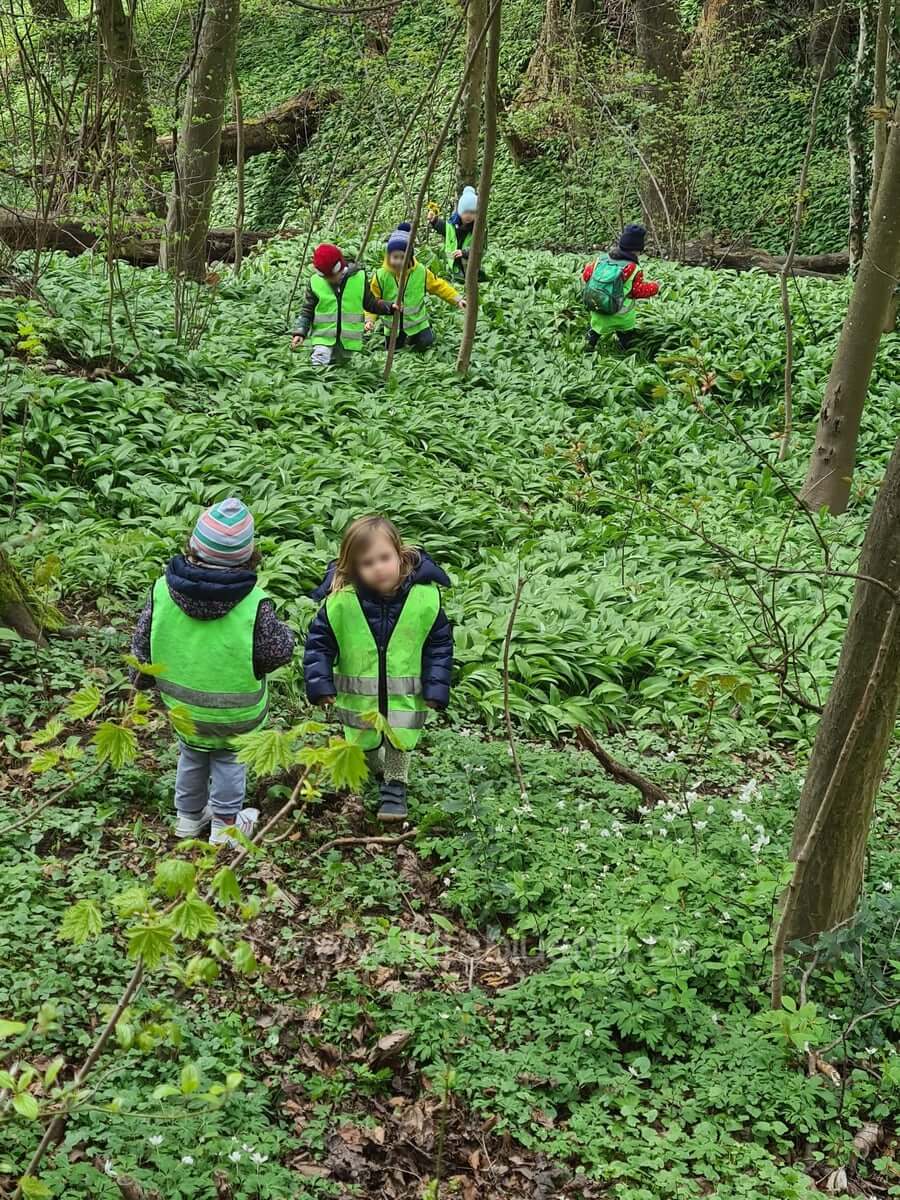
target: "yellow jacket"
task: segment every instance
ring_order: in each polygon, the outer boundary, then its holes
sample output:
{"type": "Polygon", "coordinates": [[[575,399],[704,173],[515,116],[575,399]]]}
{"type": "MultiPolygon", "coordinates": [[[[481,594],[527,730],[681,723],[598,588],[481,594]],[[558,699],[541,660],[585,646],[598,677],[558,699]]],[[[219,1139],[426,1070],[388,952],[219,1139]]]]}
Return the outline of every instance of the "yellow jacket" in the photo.
{"type": "MultiPolygon", "coordinates": [[[[426,267],[426,294],[435,295],[449,304],[455,304],[460,298],[460,293],[447,281],[437,276],[426,267]]],[[[372,294],[381,300],[382,295],[377,273],[373,272],[369,282],[372,294]]],[[[391,267],[386,256],[385,256],[382,266],[393,274],[395,278],[399,280],[400,272],[391,267]]],[[[410,266],[410,270],[418,266],[417,259],[414,258],[410,266]]],[[[374,315],[367,313],[367,317],[374,320],[374,315]]]]}

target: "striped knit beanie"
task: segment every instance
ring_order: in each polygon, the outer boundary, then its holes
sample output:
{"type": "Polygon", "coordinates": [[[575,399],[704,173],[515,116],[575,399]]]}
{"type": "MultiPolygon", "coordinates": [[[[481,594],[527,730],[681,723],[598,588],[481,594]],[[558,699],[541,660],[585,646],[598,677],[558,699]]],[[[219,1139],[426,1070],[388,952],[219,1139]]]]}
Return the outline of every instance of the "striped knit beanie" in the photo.
{"type": "Polygon", "coordinates": [[[190,551],[202,562],[217,566],[240,566],[250,558],[254,550],[254,521],[252,515],[243,502],[235,497],[231,497],[203,511],[198,519],[190,538],[190,551]]]}

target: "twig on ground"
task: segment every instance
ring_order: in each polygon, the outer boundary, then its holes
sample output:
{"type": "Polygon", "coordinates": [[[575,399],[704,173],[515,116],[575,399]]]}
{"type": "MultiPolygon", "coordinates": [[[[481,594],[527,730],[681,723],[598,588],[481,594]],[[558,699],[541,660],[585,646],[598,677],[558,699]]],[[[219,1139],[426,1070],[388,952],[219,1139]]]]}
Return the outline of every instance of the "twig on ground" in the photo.
{"type": "Polygon", "coordinates": [[[313,851],[310,857],[321,854],[330,849],[340,846],[376,844],[374,845],[396,845],[407,841],[416,836],[417,830],[413,829],[402,834],[389,836],[383,835],[338,837],[327,842],[313,851]]]}
{"type": "Polygon", "coordinates": [[[670,805],[674,803],[673,798],[664,789],[642,774],[615,759],[604,750],[583,726],[576,726],[576,740],[581,747],[592,755],[616,782],[635,787],[643,796],[647,802],[656,805],[663,804],[670,805]]]}

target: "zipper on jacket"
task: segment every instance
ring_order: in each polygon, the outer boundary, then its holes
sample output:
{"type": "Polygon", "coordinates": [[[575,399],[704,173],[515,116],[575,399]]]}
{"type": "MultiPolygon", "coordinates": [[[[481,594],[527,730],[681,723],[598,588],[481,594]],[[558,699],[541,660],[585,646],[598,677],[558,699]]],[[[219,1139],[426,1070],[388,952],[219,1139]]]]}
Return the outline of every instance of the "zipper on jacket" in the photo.
{"type": "Polygon", "coordinates": [[[378,658],[379,662],[378,687],[378,705],[380,714],[387,719],[388,713],[387,674],[387,640],[386,636],[387,608],[386,602],[381,600],[381,617],[380,636],[378,640],[378,658]]]}

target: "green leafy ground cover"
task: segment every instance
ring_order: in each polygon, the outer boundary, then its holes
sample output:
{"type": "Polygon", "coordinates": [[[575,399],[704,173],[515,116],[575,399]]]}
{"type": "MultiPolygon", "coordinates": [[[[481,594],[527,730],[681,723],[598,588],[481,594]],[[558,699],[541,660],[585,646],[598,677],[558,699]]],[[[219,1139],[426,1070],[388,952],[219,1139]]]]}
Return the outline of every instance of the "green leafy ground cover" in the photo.
{"type": "MultiPolygon", "coordinates": [[[[493,256],[471,376],[455,376],[456,317],[435,313],[441,346],[426,360],[401,355],[386,389],[377,346],[345,371],[322,376],[287,350],[285,314],[300,247],[283,241],[204,295],[202,341],[193,349],[171,336],[172,293],[155,271],[126,276],[128,312],[89,259],[54,262],[41,281],[45,304],[0,304],[4,392],[0,485],[16,510],[4,533],[18,563],[88,634],[44,650],[3,642],[4,810],[6,825],[66,781],[67,762],[29,773],[27,743],[85,682],[113,691],[123,679],[128,630],[148,586],[202,504],[235,490],[253,504],[265,557],[263,581],[299,627],[313,611],[303,593],[317,581],[349,517],[382,507],[452,573],[447,605],[458,625],[458,682],[449,719],[429,735],[415,781],[416,840],[392,849],[316,846],[372,829],[370,796],[328,795],[307,805],[242,882],[247,910],[222,917],[223,936],[246,936],[260,970],[224,958],[212,983],[177,958],[154,971],[42,1179],[55,1196],[116,1197],[112,1172],[127,1172],[168,1197],[216,1197],[215,1170],[228,1174],[234,1197],[390,1196],[793,1197],[850,1157],[850,1140],[865,1119],[890,1123],[897,1108],[897,1009],[885,1009],[842,1032],[895,995],[896,763],[876,827],[861,921],[825,946],[802,1003],[795,974],[791,1005],[774,1019],[766,1012],[767,938],[814,717],[785,696],[767,664],[783,651],[759,602],[774,603],[790,656],[787,686],[814,701],[830,681],[847,612],[848,588],[801,574],[774,579],[759,564],[821,570],[821,544],[793,503],[846,294],[842,285],[806,284],[797,315],[797,445],[781,479],[773,470],[783,352],[774,281],[659,267],[666,298],[642,310],[648,356],[584,356],[573,260],[520,252],[493,256]],[[674,804],[652,812],[559,742],[581,721],[671,792],[674,804]],[[529,794],[520,796],[501,734],[503,636],[519,571],[528,579],[511,646],[511,700],[529,794]],[[203,1089],[240,1071],[242,1086],[213,1110],[180,1085],[197,1070],[203,1089]],[[804,1071],[807,1042],[840,1068],[840,1083],[804,1071]],[[112,353],[124,376],[95,376],[112,353]]],[[[67,908],[85,897],[99,904],[153,877],[167,840],[174,753],[167,725],[149,713],[132,765],[77,781],[66,797],[7,838],[0,852],[3,1017],[26,1021],[47,1004],[28,1055],[77,1063],[131,968],[115,921],[81,946],[56,938],[67,908]]],[[[866,416],[851,514],[820,526],[836,566],[851,568],[890,443],[900,372],[886,340],[866,416]]],[[[0,1173],[19,1174],[37,1137],[27,1119],[0,1122],[0,1173]]],[[[292,665],[275,680],[278,721],[304,717],[300,671],[292,665]]],[[[253,788],[265,812],[279,806],[293,778],[265,765],[253,788]]],[[[898,1195],[889,1147],[865,1172],[898,1195]]]]}

